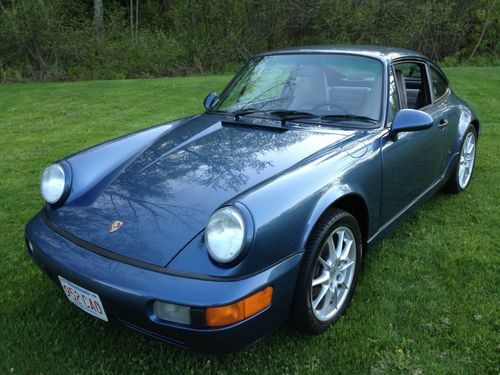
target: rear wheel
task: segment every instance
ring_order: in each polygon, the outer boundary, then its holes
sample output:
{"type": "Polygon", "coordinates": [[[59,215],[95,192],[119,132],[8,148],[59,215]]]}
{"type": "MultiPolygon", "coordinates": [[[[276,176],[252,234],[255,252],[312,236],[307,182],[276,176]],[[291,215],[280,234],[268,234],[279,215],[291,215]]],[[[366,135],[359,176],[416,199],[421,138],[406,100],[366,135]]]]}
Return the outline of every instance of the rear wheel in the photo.
{"type": "Polygon", "coordinates": [[[475,162],[476,153],[477,133],[475,128],[473,125],[469,125],[469,127],[465,133],[463,138],[458,162],[445,186],[445,190],[451,193],[457,194],[465,190],[469,186],[471,179],[475,162]]]}
{"type": "Polygon", "coordinates": [[[325,217],[320,219],[311,235],[307,245],[297,283],[291,314],[295,326],[301,331],[308,334],[318,334],[324,331],[339,317],[344,313],[352,298],[356,286],[362,258],[362,244],[360,228],[355,218],[347,212],[339,209],[332,209],[325,217]]]}

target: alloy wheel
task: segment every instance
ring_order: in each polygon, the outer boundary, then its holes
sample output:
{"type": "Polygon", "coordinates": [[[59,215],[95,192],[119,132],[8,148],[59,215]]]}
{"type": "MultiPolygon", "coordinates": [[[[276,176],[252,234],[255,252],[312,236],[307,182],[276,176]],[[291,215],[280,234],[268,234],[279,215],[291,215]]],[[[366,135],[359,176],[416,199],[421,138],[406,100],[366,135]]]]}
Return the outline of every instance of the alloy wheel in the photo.
{"type": "Polygon", "coordinates": [[[458,182],[461,189],[465,189],[469,183],[472,173],[474,165],[475,160],[476,142],[475,137],[473,132],[469,132],[466,137],[463,143],[462,148],[460,155],[458,175],[458,182]]]}
{"type": "Polygon", "coordinates": [[[356,244],[355,237],[352,231],[347,227],[342,227],[337,228],[329,235],[322,248],[319,255],[313,276],[311,286],[311,306],[314,314],[317,319],[323,322],[330,320],[341,308],[345,302],[354,278],[356,263],[356,244]]]}

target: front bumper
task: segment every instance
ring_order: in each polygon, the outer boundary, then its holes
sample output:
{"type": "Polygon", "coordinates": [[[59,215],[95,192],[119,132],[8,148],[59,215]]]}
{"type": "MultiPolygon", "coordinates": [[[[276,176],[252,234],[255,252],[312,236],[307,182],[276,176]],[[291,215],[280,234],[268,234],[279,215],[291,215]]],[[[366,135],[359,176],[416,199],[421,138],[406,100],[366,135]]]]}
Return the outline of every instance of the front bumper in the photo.
{"type": "Polygon", "coordinates": [[[109,319],[117,322],[151,337],[182,347],[204,352],[227,352],[234,351],[253,343],[282,325],[287,319],[302,254],[298,253],[259,273],[243,279],[202,279],[176,276],[145,269],[136,266],[110,259],[87,250],[62,237],[51,230],[38,213],[26,226],[26,236],[33,246],[33,251],[27,250],[34,262],[59,286],[58,275],[99,295],[109,319]],[[269,285],[274,286],[272,303],[268,308],[249,318],[233,325],[219,328],[211,328],[193,325],[189,326],[180,324],[162,321],[156,318],[153,312],[153,301],[158,300],[188,306],[200,311],[207,307],[225,305],[239,300],[269,285]]]}

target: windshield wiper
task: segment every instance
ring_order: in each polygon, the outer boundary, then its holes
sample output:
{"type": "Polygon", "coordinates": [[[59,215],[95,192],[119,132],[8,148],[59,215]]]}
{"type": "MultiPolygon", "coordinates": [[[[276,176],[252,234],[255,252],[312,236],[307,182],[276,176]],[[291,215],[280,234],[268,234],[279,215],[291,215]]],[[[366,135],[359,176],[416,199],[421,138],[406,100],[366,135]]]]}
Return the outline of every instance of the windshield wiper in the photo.
{"type": "Polygon", "coordinates": [[[296,119],[307,118],[318,117],[318,116],[312,113],[293,110],[288,110],[285,109],[281,110],[274,110],[269,112],[270,115],[277,117],[281,120],[291,120],[296,119]]]}
{"type": "Polygon", "coordinates": [[[248,107],[250,108],[243,108],[230,113],[236,118],[234,119],[239,119],[239,117],[255,113],[259,113],[268,114],[274,117],[276,117],[283,122],[292,120],[318,118],[321,121],[332,121],[351,120],[355,120],[377,124],[378,120],[366,116],[350,114],[349,113],[343,114],[319,115],[308,112],[292,110],[282,109],[265,111],[258,108],[248,107]]]}
{"type": "Polygon", "coordinates": [[[374,123],[378,123],[378,120],[365,116],[350,114],[336,114],[332,115],[324,115],[319,117],[321,118],[319,119],[328,121],[331,120],[357,120],[361,121],[374,123]]]}
{"type": "Polygon", "coordinates": [[[239,109],[230,113],[232,115],[236,118],[234,119],[239,119],[239,117],[254,113],[260,112],[264,112],[257,108],[241,108],[243,109],[239,109]]]}
{"type": "Polygon", "coordinates": [[[348,114],[321,115],[313,114],[314,113],[293,110],[277,110],[273,111],[270,111],[269,114],[278,118],[283,121],[292,120],[304,119],[317,118],[321,121],[322,120],[326,121],[345,120],[355,120],[373,123],[375,124],[378,123],[378,120],[365,116],[360,115],[348,114]]]}
{"type": "Polygon", "coordinates": [[[307,112],[291,110],[281,109],[283,110],[271,110],[267,111],[256,108],[242,108],[231,113],[237,120],[239,117],[259,112],[264,114],[268,114],[274,117],[276,117],[280,120],[284,121],[298,119],[303,118],[307,118],[318,117],[317,115],[307,112]]]}

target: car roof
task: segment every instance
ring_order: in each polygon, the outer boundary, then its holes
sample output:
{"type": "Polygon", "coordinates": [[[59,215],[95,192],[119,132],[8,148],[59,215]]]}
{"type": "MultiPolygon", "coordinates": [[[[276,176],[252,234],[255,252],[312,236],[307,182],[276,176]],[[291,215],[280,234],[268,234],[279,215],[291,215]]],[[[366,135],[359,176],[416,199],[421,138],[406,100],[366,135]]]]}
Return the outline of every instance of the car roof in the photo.
{"type": "Polygon", "coordinates": [[[426,56],[418,52],[406,49],[400,48],[371,45],[315,45],[313,46],[307,46],[283,49],[265,52],[257,55],[257,56],[261,56],[279,54],[310,53],[337,53],[352,54],[376,57],[390,62],[396,59],[408,57],[411,58],[419,58],[429,60],[426,56]]]}

